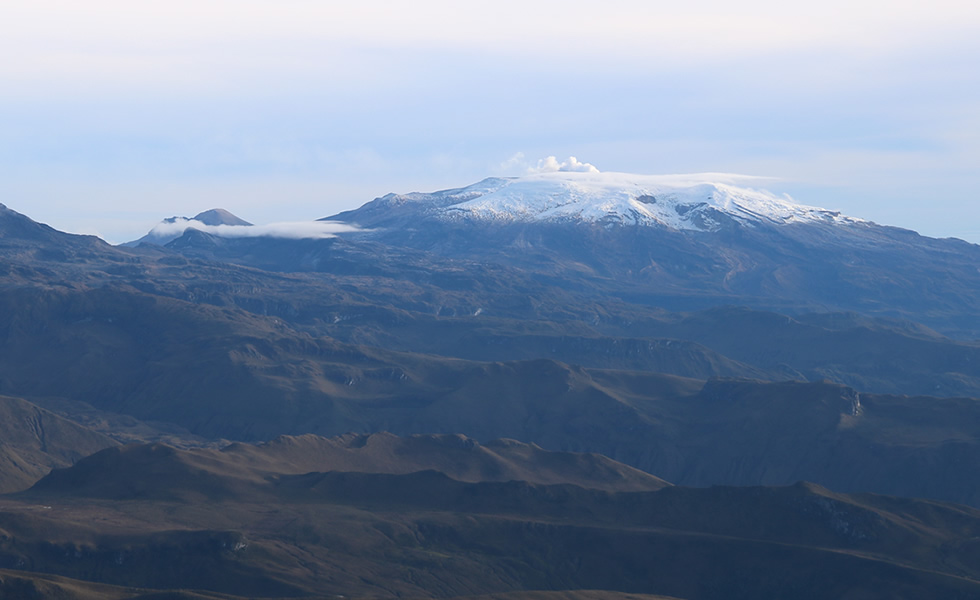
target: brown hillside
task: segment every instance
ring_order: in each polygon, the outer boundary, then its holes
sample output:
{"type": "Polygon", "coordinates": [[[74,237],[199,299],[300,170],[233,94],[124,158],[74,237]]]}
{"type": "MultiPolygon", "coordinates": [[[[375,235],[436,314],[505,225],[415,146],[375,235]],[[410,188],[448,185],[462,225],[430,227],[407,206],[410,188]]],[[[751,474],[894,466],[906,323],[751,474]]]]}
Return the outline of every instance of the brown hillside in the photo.
{"type": "Polygon", "coordinates": [[[70,466],[80,459],[102,449],[114,446],[116,442],[101,434],[89,430],[22,399],[0,396],[0,494],[27,489],[52,469],[70,466]]]}
{"type": "Polygon", "coordinates": [[[398,475],[433,470],[460,481],[477,482],[524,481],[545,484],[568,484],[611,491],[648,491],[661,489],[669,484],[646,473],[616,462],[600,455],[553,452],[511,440],[500,440],[483,445],[462,435],[420,435],[404,437],[384,433],[367,435],[350,435],[329,439],[311,435],[284,437],[259,445],[237,443],[220,450],[199,448],[180,450],[160,444],[126,446],[110,448],[82,460],[73,468],[57,470],[36,485],[34,491],[104,498],[178,499],[227,499],[243,496],[273,493],[271,487],[286,477],[318,472],[354,472],[398,475]]]}

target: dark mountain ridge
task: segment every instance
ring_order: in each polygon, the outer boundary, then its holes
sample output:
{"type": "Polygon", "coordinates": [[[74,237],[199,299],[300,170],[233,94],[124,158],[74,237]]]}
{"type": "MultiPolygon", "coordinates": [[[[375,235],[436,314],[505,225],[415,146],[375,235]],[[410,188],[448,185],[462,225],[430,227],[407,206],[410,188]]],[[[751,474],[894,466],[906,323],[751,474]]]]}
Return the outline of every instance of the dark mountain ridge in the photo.
{"type": "Polygon", "coordinates": [[[513,440],[496,440],[483,444],[461,435],[420,435],[401,437],[386,433],[376,433],[327,438],[312,435],[280,437],[259,445],[235,443],[220,449],[177,449],[163,444],[131,445],[100,451],[78,462],[73,468],[56,469],[32,487],[33,493],[84,497],[125,499],[129,498],[176,499],[202,497],[214,500],[267,496],[285,482],[284,477],[319,472],[385,473],[394,475],[433,471],[456,480],[473,483],[519,481],[551,485],[566,484],[609,491],[654,491],[670,485],[654,476],[596,454],[552,452],[513,440]]]}

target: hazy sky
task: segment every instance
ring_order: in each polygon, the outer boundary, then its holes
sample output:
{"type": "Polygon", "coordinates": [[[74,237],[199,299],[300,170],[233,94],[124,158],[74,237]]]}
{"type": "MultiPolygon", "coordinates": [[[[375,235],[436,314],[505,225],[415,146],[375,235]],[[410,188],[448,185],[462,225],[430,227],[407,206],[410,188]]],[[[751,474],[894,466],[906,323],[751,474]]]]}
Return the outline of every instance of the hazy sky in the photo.
{"type": "Polygon", "coordinates": [[[445,1],[209,0],[153,2],[130,0],[0,1],[0,202],[60,229],[97,234],[115,243],[139,237],[162,218],[221,206],[254,223],[314,219],[353,207],[388,192],[426,191],[466,185],[490,175],[516,175],[545,156],[575,156],[604,170],[641,173],[728,172],[779,178],[768,187],[798,200],[937,236],[954,236],[980,243],[980,133],[980,3],[963,0],[903,1],[827,0],[809,3],[754,1],[445,1]]]}

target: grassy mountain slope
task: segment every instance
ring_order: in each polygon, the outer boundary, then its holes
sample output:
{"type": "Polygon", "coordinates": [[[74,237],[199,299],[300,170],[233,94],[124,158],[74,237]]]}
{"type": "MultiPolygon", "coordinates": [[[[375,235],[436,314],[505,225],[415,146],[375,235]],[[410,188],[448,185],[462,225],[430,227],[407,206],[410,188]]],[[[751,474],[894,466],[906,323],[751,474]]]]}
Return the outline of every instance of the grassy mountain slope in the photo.
{"type": "Polygon", "coordinates": [[[26,489],[54,468],[70,466],[79,459],[116,444],[112,439],[83,427],[22,399],[0,396],[0,493],[4,493],[26,489]]]}

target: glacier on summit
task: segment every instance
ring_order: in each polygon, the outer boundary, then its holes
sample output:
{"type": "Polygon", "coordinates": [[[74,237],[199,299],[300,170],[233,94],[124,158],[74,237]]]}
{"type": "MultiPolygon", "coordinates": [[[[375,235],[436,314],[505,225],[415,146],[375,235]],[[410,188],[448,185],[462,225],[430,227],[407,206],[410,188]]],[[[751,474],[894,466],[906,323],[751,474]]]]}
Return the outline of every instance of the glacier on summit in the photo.
{"type": "Polygon", "coordinates": [[[435,218],[448,221],[469,220],[493,222],[587,222],[603,224],[663,226],[678,230],[716,231],[729,219],[748,225],[802,223],[851,224],[867,223],[860,219],[844,216],[836,211],[797,204],[787,197],[779,197],[767,191],[736,186],[733,182],[751,178],[721,174],[667,175],[639,175],[610,172],[580,172],[557,171],[536,173],[514,178],[490,178],[468,187],[427,194],[392,195],[387,199],[405,202],[427,202],[435,218]]]}

